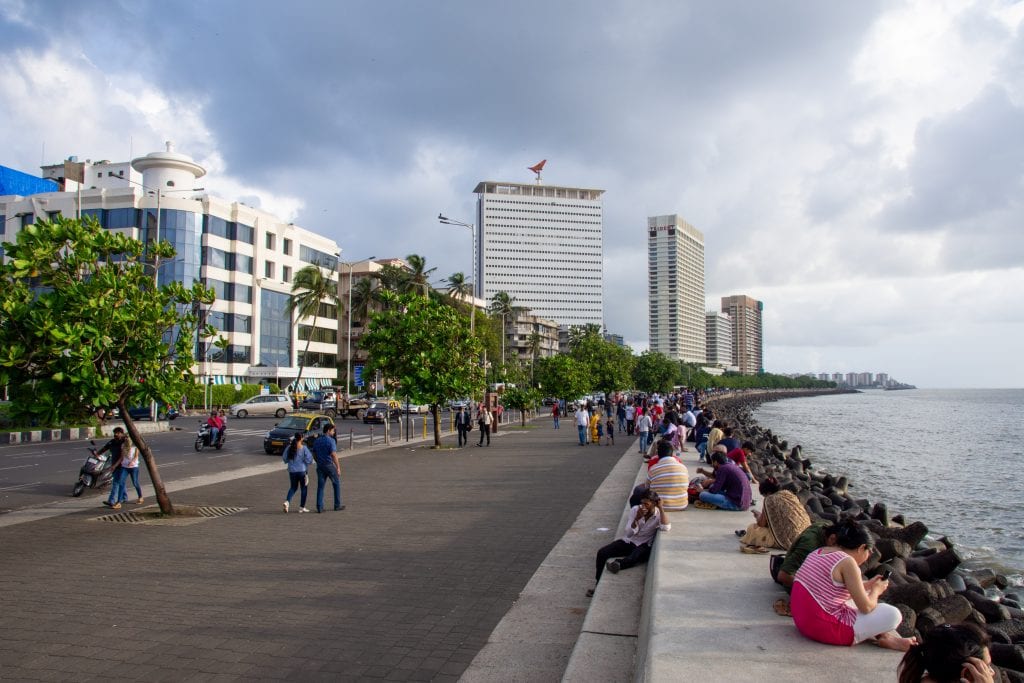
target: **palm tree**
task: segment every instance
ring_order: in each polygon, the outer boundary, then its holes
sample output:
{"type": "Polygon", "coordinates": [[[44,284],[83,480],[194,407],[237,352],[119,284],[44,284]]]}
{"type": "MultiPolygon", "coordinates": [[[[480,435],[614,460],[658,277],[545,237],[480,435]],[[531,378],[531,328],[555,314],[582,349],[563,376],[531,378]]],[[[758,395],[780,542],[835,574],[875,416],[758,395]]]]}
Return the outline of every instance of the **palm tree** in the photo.
{"type": "MultiPolygon", "coordinates": [[[[310,344],[313,339],[317,318],[319,314],[321,303],[325,300],[337,306],[338,300],[337,283],[324,274],[320,266],[310,264],[302,268],[294,276],[290,296],[286,308],[290,316],[294,316],[295,324],[302,318],[314,318],[307,339],[302,361],[308,356],[310,344]]],[[[299,386],[304,366],[304,362],[298,362],[299,370],[295,383],[296,389],[299,386]]]]}
{"type": "Polygon", "coordinates": [[[490,311],[492,315],[501,317],[502,321],[501,330],[502,354],[501,363],[505,364],[505,342],[506,334],[505,323],[506,317],[515,317],[529,309],[515,305],[515,298],[504,291],[499,291],[492,296],[490,307],[490,311]]]}
{"type": "Polygon", "coordinates": [[[429,277],[437,268],[426,269],[426,258],[416,254],[408,254],[406,260],[410,267],[409,278],[409,290],[428,297],[432,288],[429,282],[429,277]]]}
{"type": "Polygon", "coordinates": [[[352,309],[350,313],[354,326],[358,320],[359,326],[369,317],[371,308],[377,297],[377,289],[372,279],[368,277],[364,277],[355,282],[352,289],[352,309]]]}
{"type": "Polygon", "coordinates": [[[455,272],[445,281],[448,295],[454,299],[465,301],[472,295],[472,283],[467,280],[464,272],[455,272]]]}

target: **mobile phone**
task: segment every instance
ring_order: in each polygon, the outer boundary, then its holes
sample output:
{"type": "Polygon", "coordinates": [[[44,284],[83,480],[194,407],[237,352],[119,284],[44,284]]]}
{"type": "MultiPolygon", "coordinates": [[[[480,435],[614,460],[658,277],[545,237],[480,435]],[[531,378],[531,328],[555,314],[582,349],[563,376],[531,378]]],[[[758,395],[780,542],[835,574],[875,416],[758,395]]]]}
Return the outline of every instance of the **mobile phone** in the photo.
{"type": "Polygon", "coordinates": [[[880,572],[879,576],[884,580],[888,580],[891,576],[893,569],[886,567],[880,572]]]}

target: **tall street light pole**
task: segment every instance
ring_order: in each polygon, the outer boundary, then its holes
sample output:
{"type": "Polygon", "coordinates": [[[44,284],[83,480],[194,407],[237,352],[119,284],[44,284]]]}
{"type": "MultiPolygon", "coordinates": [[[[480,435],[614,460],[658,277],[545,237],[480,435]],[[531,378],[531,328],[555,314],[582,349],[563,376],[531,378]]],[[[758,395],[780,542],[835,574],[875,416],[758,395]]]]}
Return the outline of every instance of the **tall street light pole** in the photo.
{"type": "Polygon", "coordinates": [[[376,256],[371,256],[359,261],[353,262],[339,262],[348,268],[348,293],[347,297],[348,301],[347,318],[347,350],[346,389],[345,394],[346,402],[350,397],[350,387],[352,383],[351,375],[352,363],[352,348],[351,344],[352,334],[352,304],[353,274],[354,264],[363,261],[372,261],[376,256]]]}
{"type": "Polygon", "coordinates": [[[443,224],[466,227],[470,230],[472,239],[471,246],[472,250],[471,255],[471,280],[472,286],[470,306],[471,330],[471,335],[475,335],[475,306],[477,275],[477,261],[476,230],[474,224],[451,219],[439,213],[438,218],[439,222],[443,224]]]}

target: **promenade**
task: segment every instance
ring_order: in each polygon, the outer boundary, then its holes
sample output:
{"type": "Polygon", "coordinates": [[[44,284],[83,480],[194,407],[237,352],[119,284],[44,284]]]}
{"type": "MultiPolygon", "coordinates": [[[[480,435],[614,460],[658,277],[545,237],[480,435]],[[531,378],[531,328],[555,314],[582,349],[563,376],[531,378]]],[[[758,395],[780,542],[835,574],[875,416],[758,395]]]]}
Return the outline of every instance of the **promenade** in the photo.
{"type": "MultiPolygon", "coordinates": [[[[458,680],[554,545],[564,536],[627,447],[579,447],[571,424],[556,433],[547,420],[538,420],[524,430],[505,425],[489,447],[434,452],[425,444],[356,452],[342,461],[346,511],[284,515],[280,507],[288,485],[284,470],[174,492],[174,504],[246,508],[239,513],[182,525],[125,524],[94,521],[110,511],[98,507],[0,528],[0,678],[11,680],[95,680],[117,678],[154,681],[255,680],[458,680]]],[[[559,630],[544,670],[513,676],[522,680],[551,680],[560,677],[589,602],[583,594],[592,578],[592,549],[610,539],[614,529],[586,534],[576,561],[584,576],[568,576],[572,589],[557,606],[558,618],[544,617],[559,630]]],[[[616,520],[623,504],[619,496],[612,506],[616,520]]],[[[520,668],[532,663],[505,662],[520,668]]]]}

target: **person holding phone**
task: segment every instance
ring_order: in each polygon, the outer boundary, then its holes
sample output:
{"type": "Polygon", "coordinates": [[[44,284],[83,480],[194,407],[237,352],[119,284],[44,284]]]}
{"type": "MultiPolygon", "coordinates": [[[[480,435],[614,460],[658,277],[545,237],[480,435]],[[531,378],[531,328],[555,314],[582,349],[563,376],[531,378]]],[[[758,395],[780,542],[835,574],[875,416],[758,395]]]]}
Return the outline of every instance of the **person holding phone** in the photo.
{"type": "Polygon", "coordinates": [[[873,542],[869,532],[854,520],[844,518],[836,526],[836,546],[820,548],[809,554],[797,572],[792,587],[791,610],[794,622],[801,634],[810,639],[827,644],[851,646],[870,639],[881,647],[905,652],[918,643],[916,638],[904,638],[894,631],[903,618],[897,607],[879,602],[878,598],[889,587],[889,581],[877,576],[864,582],[860,567],[870,556],[873,542]]]}
{"type": "MultiPolygon", "coordinates": [[[[629,522],[623,537],[599,549],[596,556],[596,582],[600,581],[603,572],[606,568],[613,573],[648,561],[655,536],[658,531],[670,531],[671,525],[663,508],[659,495],[650,489],[641,494],[638,504],[632,507],[629,514],[629,522]]],[[[592,597],[596,589],[596,585],[587,591],[587,596],[592,597]]]]}
{"type": "Polygon", "coordinates": [[[989,648],[991,640],[987,634],[975,625],[966,623],[957,625],[945,624],[931,630],[923,635],[923,643],[912,646],[903,657],[898,669],[898,683],[990,683],[999,680],[992,665],[989,648]]]}

